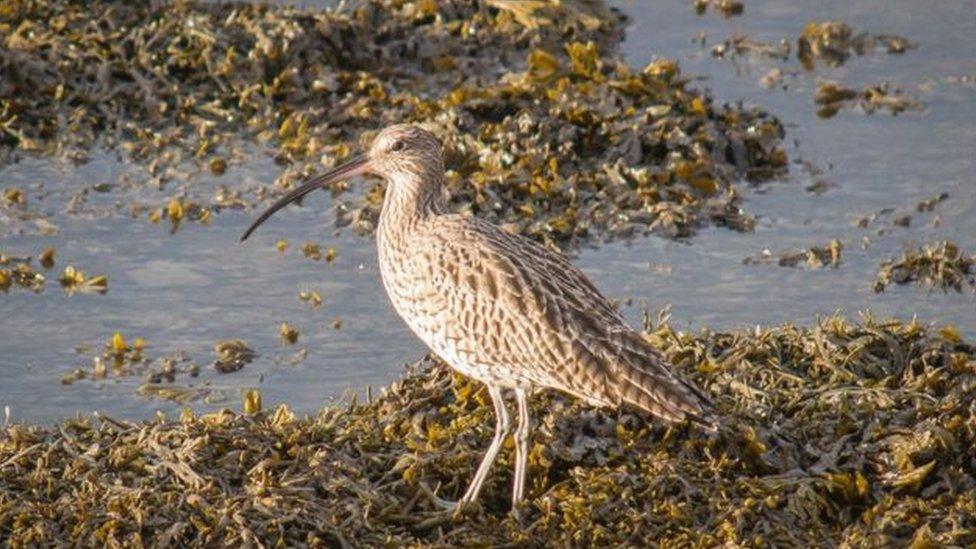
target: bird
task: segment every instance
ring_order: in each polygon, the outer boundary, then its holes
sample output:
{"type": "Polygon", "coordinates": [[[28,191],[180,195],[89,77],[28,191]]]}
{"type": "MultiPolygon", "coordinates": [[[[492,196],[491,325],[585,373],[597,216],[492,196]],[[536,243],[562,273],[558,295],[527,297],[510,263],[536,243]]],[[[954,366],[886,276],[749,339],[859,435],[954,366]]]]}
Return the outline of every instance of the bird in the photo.
{"type": "Polygon", "coordinates": [[[277,211],[313,191],[343,179],[370,173],[385,179],[387,186],[375,234],[381,279],[394,308],[409,327],[447,366],[486,385],[497,418],[493,437],[466,491],[457,503],[437,498],[444,508],[458,510],[475,503],[504,440],[514,433],[515,448],[512,510],[516,515],[524,497],[531,428],[529,397],[535,390],[555,389],[598,407],[629,407],[644,411],[668,424],[690,422],[713,432],[718,424],[713,403],[698,387],[676,375],[662,354],[627,324],[620,312],[568,258],[524,236],[507,231],[480,217],[450,212],[445,197],[445,169],[441,144],[434,134],[417,125],[397,124],[381,129],[365,153],[291,190],[260,215],[241,237],[242,242],[277,211]],[[504,394],[514,394],[518,422],[513,432],[504,394]]]}

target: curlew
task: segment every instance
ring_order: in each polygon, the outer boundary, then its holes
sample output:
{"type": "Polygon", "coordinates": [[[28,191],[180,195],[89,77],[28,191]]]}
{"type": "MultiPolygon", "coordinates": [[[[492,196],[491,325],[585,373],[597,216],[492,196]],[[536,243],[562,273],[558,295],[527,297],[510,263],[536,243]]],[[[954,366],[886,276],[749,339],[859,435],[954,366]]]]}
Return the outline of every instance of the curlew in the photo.
{"type": "Polygon", "coordinates": [[[528,397],[533,388],[558,389],[601,407],[633,406],[669,423],[688,421],[713,429],[708,400],[696,387],[673,374],[661,354],[627,324],[619,312],[568,259],[525,237],[509,233],[477,217],[448,213],[443,195],[444,169],[440,142],[429,132],[413,125],[393,125],[378,133],[367,153],[290,191],[260,216],[244,233],[242,241],[278,210],[314,190],[344,178],[370,172],[387,180],[387,188],[376,234],[379,263],[383,284],[396,311],[413,331],[450,367],[485,384],[497,415],[494,436],[466,492],[458,503],[439,501],[450,509],[475,502],[492,464],[512,427],[502,391],[512,391],[518,408],[512,505],[516,513],[524,492],[530,428],[528,397]]]}

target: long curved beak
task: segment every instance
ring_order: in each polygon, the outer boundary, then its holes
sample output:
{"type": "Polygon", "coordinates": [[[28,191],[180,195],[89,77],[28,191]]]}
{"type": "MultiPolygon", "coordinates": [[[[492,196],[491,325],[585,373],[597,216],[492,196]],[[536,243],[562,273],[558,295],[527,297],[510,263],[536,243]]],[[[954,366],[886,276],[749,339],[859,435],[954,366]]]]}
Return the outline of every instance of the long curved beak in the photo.
{"type": "Polygon", "coordinates": [[[245,241],[260,225],[278,211],[287,205],[303,197],[309,193],[330,183],[364,173],[369,170],[369,160],[364,154],[356,157],[323,175],[313,177],[298,187],[292,190],[272,205],[253,222],[240,239],[241,242],[245,241]]]}

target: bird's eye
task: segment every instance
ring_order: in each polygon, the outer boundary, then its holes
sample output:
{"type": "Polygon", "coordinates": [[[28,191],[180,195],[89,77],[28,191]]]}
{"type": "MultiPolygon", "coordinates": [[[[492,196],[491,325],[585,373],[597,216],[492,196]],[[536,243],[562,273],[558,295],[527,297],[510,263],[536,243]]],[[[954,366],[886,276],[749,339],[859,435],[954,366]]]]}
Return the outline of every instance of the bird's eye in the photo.
{"type": "Polygon", "coordinates": [[[404,149],[405,148],[405,144],[403,141],[399,140],[397,141],[396,141],[391,145],[389,150],[393,152],[398,152],[404,149]]]}

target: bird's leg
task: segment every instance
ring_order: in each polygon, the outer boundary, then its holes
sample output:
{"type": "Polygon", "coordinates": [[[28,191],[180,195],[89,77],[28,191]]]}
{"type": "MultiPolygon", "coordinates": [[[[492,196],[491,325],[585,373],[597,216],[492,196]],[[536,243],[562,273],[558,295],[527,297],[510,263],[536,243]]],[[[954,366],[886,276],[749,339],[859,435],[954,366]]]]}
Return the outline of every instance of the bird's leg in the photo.
{"type": "Polygon", "coordinates": [[[461,500],[461,504],[472,503],[476,500],[489,471],[503,443],[504,439],[510,432],[510,420],[500,388],[489,384],[488,389],[493,402],[496,418],[495,434],[489,447],[485,454],[469,487],[461,500]]]}
{"type": "Polygon", "coordinates": [[[479,466],[472,481],[461,500],[454,504],[440,499],[440,503],[450,510],[462,508],[476,500],[489,471],[502,445],[505,438],[510,433],[510,420],[500,388],[492,385],[487,385],[492,400],[496,417],[496,423],[494,437],[479,466]]]}
{"type": "Polygon", "coordinates": [[[531,421],[528,403],[528,396],[526,390],[521,387],[514,390],[518,406],[518,416],[519,420],[515,435],[516,448],[515,459],[515,471],[513,488],[512,507],[513,513],[517,514],[519,504],[523,497],[527,467],[528,447],[531,425],[531,421]]]}

